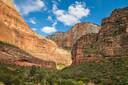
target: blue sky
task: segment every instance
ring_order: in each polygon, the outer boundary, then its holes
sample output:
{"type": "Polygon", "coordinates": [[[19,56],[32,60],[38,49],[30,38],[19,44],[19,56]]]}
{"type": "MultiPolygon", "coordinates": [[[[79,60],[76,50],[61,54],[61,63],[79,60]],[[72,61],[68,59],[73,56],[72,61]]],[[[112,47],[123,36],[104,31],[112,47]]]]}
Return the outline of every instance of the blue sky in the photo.
{"type": "Polygon", "coordinates": [[[56,32],[65,32],[72,28],[76,23],[85,22],[90,22],[95,23],[100,25],[103,18],[107,17],[111,14],[112,10],[116,9],[117,8],[128,7],[128,0],[14,0],[15,5],[18,11],[19,11],[21,15],[29,25],[31,28],[33,30],[39,34],[45,36],[50,35],[56,32]]]}

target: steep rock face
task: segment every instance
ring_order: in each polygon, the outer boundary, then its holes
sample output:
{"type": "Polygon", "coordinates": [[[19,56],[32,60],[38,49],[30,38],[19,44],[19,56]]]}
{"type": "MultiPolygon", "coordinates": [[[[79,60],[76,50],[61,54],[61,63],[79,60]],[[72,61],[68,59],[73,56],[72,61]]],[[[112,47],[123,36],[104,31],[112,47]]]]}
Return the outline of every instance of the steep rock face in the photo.
{"type": "Polygon", "coordinates": [[[49,36],[48,37],[48,38],[55,41],[59,47],[64,47],[65,42],[66,44],[65,38],[66,40],[65,35],[65,33],[63,32],[59,32],[53,35],[49,36]]]}
{"type": "Polygon", "coordinates": [[[73,43],[75,43],[77,39],[78,39],[83,35],[85,35],[89,33],[98,33],[100,29],[100,26],[94,25],[96,24],[88,23],[78,23],[80,24],[76,24],[72,29],[65,33],[57,33],[54,35],[55,36],[49,37],[56,42],[59,47],[68,48],[70,49],[71,47],[72,49],[73,43]]]}
{"type": "Polygon", "coordinates": [[[97,49],[93,50],[92,51],[91,47],[94,48],[94,46],[92,44],[96,42],[97,38],[97,34],[93,33],[92,34],[88,34],[84,35],[78,39],[74,45],[73,44],[72,53],[72,60],[73,60],[72,64],[79,64],[87,60],[89,60],[89,61],[94,59],[94,56],[97,56],[93,54],[95,53],[93,52],[97,52],[95,50],[97,49]],[[88,50],[85,50],[86,49],[88,50]]]}
{"type": "Polygon", "coordinates": [[[73,46],[72,53],[73,64],[77,64],[81,63],[85,61],[88,61],[99,60],[103,58],[120,57],[128,57],[128,8],[123,8],[121,9],[117,9],[113,11],[111,16],[107,18],[103,19],[100,32],[99,33],[94,35],[90,34],[92,36],[85,35],[83,36],[79,39],[77,41],[73,46]]]}
{"type": "Polygon", "coordinates": [[[4,3],[11,7],[15,9],[15,7],[13,5],[13,0],[2,0],[4,3]]]}
{"type": "Polygon", "coordinates": [[[20,66],[26,66],[24,67],[35,66],[41,67],[52,68],[56,68],[56,64],[53,62],[48,61],[44,61],[35,57],[34,57],[31,55],[27,53],[21,49],[15,46],[11,45],[7,43],[1,42],[0,40],[0,63],[7,64],[12,64],[20,66]]]}
{"type": "Polygon", "coordinates": [[[128,56],[128,6],[127,8],[119,9],[114,10],[111,15],[110,17],[103,19],[102,24],[102,28],[98,36],[99,36],[99,37],[98,41],[100,42],[99,48],[99,52],[100,50],[101,55],[108,57],[119,56],[128,56]]]}
{"type": "Polygon", "coordinates": [[[0,40],[14,45],[24,50],[29,53],[33,56],[46,61],[52,61],[58,64],[70,65],[71,61],[70,53],[62,49],[58,48],[58,46],[52,41],[43,37],[38,36],[35,32],[34,33],[21,17],[17,11],[11,6],[7,4],[4,3],[3,0],[0,0],[0,40]]]}

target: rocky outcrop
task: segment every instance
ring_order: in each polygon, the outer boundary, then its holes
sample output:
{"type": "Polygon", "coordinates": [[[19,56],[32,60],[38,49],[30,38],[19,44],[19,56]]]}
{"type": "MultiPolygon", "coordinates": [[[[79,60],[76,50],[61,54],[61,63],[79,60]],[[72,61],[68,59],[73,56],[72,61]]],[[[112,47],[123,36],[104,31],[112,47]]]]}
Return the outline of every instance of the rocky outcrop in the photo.
{"type": "Polygon", "coordinates": [[[65,33],[63,32],[59,32],[57,33],[56,33],[53,35],[48,36],[48,38],[56,42],[59,47],[64,47],[65,43],[66,43],[65,38],[66,40],[65,35],[65,33]]]}
{"type": "Polygon", "coordinates": [[[7,64],[11,64],[15,65],[28,67],[33,66],[43,67],[50,68],[56,68],[56,64],[53,62],[48,61],[44,61],[35,57],[34,57],[31,55],[27,53],[21,49],[15,46],[11,45],[7,43],[1,42],[0,40],[0,63],[7,64]]]}
{"type": "Polygon", "coordinates": [[[110,17],[103,19],[102,24],[101,30],[98,36],[99,36],[99,39],[98,40],[100,44],[99,47],[100,54],[106,57],[123,56],[128,56],[128,30],[127,32],[128,28],[128,6],[127,8],[117,9],[113,11],[110,17]]]}
{"type": "Polygon", "coordinates": [[[74,45],[73,44],[72,53],[72,60],[73,60],[72,64],[79,64],[83,62],[89,60],[87,61],[91,61],[97,58],[94,56],[96,56],[95,52],[96,54],[97,50],[93,44],[94,43],[97,41],[97,34],[95,33],[90,33],[92,34],[88,34],[84,35],[78,39],[74,45]]]}
{"type": "Polygon", "coordinates": [[[13,0],[1,0],[5,3],[3,4],[6,4],[11,7],[15,9],[14,5],[13,4],[13,0]]]}
{"type": "Polygon", "coordinates": [[[77,40],[75,44],[73,45],[72,54],[73,64],[79,64],[85,61],[90,61],[99,60],[103,58],[121,57],[128,57],[128,8],[123,8],[121,9],[117,9],[113,11],[111,16],[107,18],[103,19],[101,27],[101,29],[98,34],[91,34],[82,36],[81,38],[77,40]]]}
{"type": "MultiPolygon", "coordinates": [[[[22,49],[27,52],[33,56],[42,60],[47,61],[55,62],[57,64],[63,64],[67,66],[71,64],[71,54],[66,51],[62,49],[61,49],[52,41],[43,37],[41,37],[31,30],[29,26],[26,23],[15,9],[11,6],[7,4],[1,0],[0,1],[0,40],[14,45],[22,49]]],[[[6,0],[8,1],[10,0],[6,0]]]]}
{"type": "Polygon", "coordinates": [[[68,49],[71,49],[73,45],[76,41],[78,39],[82,36],[87,34],[90,33],[98,33],[100,29],[100,26],[96,25],[97,24],[87,23],[78,23],[80,24],[76,24],[72,29],[65,33],[61,32],[63,33],[57,33],[54,35],[50,36],[50,39],[54,40],[60,48],[61,47],[68,49]]]}

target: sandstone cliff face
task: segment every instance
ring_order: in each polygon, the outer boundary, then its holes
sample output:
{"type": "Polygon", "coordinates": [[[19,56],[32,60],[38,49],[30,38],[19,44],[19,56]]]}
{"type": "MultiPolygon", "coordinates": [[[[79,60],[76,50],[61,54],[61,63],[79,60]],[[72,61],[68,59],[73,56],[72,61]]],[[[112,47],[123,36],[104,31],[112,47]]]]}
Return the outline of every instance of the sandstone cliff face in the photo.
{"type": "Polygon", "coordinates": [[[15,9],[15,7],[13,5],[13,0],[2,0],[4,3],[11,7],[15,9]]]}
{"type": "Polygon", "coordinates": [[[65,33],[56,33],[54,36],[50,37],[50,38],[56,42],[59,47],[67,48],[71,49],[73,45],[73,43],[75,43],[77,39],[78,39],[83,35],[85,35],[89,33],[98,33],[100,29],[100,26],[94,25],[96,24],[88,23],[78,23],[80,24],[76,24],[72,29],[65,33]]]}
{"type": "Polygon", "coordinates": [[[79,39],[77,41],[73,46],[72,53],[73,64],[77,64],[81,63],[85,61],[88,61],[99,60],[103,58],[120,57],[128,57],[128,8],[125,8],[121,9],[117,9],[113,11],[111,16],[107,18],[103,19],[100,32],[99,33],[94,35],[90,34],[90,37],[89,35],[85,35],[83,36],[79,39]]]}
{"type": "Polygon", "coordinates": [[[43,37],[39,37],[36,33],[31,30],[30,29],[30,28],[21,17],[17,11],[12,7],[9,5],[4,3],[3,0],[0,0],[0,40],[14,45],[17,46],[22,49],[29,53],[33,56],[40,59],[47,61],[52,61],[56,63],[56,64],[60,64],[69,65],[71,64],[71,54],[66,51],[62,49],[58,48],[58,46],[52,41],[43,37]]]}
{"type": "Polygon", "coordinates": [[[110,17],[103,19],[102,24],[102,28],[98,36],[99,36],[99,39],[98,39],[100,43],[99,49],[101,54],[102,55],[108,57],[113,56],[117,57],[115,56],[128,56],[128,30],[127,32],[128,28],[128,8],[125,8],[121,9],[117,9],[113,11],[110,17]]]}
{"type": "Polygon", "coordinates": [[[7,43],[1,42],[0,40],[0,63],[7,64],[11,64],[15,65],[28,67],[33,66],[43,67],[50,68],[56,68],[56,64],[53,62],[48,61],[44,61],[35,57],[34,57],[31,55],[27,53],[21,49],[15,46],[11,45],[7,43]]]}
{"type": "Polygon", "coordinates": [[[94,60],[94,58],[96,55],[97,50],[93,44],[94,43],[97,41],[97,34],[95,33],[90,33],[92,34],[88,34],[84,35],[78,39],[74,45],[73,44],[72,53],[72,60],[73,60],[72,64],[79,64],[85,61],[90,60],[88,61],[94,60]]]}

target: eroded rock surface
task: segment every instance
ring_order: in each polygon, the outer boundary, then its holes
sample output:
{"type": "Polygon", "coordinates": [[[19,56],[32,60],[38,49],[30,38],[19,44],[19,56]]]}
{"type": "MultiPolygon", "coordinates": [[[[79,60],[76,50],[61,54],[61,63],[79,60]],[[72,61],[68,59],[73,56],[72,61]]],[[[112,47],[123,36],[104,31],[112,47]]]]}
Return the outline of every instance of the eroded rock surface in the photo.
{"type": "MultiPolygon", "coordinates": [[[[70,53],[64,50],[59,48],[56,44],[56,43],[50,40],[43,37],[41,37],[31,30],[29,26],[26,23],[15,9],[11,6],[7,4],[1,0],[0,1],[0,41],[6,42],[14,45],[22,49],[30,54],[35,57],[45,61],[51,61],[56,63],[57,64],[62,64],[67,66],[71,64],[71,57],[70,53]]],[[[6,0],[8,1],[10,0],[6,0]]]]}
{"type": "Polygon", "coordinates": [[[72,29],[67,32],[63,33],[65,32],[57,33],[49,38],[53,40],[57,43],[58,46],[63,48],[70,49],[71,49],[73,45],[77,40],[78,39],[82,36],[90,33],[98,33],[100,29],[100,26],[96,25],[97,24],[87,23],[79,23],[75,25],[72,29]]]}
{"type": "Polygon", "coordinates": [[[31,67],[32,66],[44,67],[49,68],[56,68],[56,64],[54,62],[48,61],[44,61],[35,57],[31,55],[19,48],[15,46],[11,45],[7,43],[1,42],[0,40],[0,63],[7,64],[11,64],[19,66],[31,67]]]}
{"type": "Polygon", "coordinates": [[[123,8],[121,9],[117,9],[113,11],[110,17],[103,19],[102,24],[101,30],[98,36],[99,38],[98,40],[100,44],[99,47],[100,53],[104,56],[109,57],[124,56],[128,56],[128,30],[127,32],[128,28],[128,8],[123,8]]]}
{"type": "Polygon", "coordinates": [[[89,35],[85,35],[83,36],[79,39],[76,42],[73,46],[72,53],[73,64],[79,64],[85,61],[90,61],[99,60],[103,58],[121,57],[128,57],[128,6],[127,8],[117,9],[113,11],[110,17],[103,19],[101,27],[101,29],[98,34],[92,35],[91,33],[89,37],[89,35]]]}
{"type": "Polygon", "coordinates": [[[74,45],[73,46],[72,53],[72,57],[73,63],[71,64],[79,64],[83,62],[89,60],[87,61],[91,61],[95,59],[94,57],[97,55],[95,54],[97,51],[97,50],[93,44],[94,43],[97,41],[97,34],[93,33],[94,34],[87,34],[78,39],[74,45]]]}

